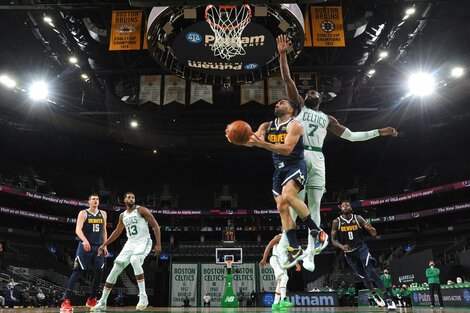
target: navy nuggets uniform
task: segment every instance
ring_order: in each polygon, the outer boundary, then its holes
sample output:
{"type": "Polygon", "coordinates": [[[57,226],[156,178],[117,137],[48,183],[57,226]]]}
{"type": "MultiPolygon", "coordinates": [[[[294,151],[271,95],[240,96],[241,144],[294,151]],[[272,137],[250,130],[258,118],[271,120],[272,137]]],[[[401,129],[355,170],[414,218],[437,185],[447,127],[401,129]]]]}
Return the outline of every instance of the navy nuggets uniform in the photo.
{"type": "MultiPolygon", "coordinates": [[[[289,156],[285,156],[277,153],[272,153],[273,162],[275,167],[275,171],[273,177],[273,186],[272,191],[275,198],[282,193],[282,188],[288,181],[293,180],[301,191],[304,187],[306,174],[306,164],[304,158],[304,148],[302,139],[302,135],[289,156]]],[[[278,124],[277,119],[271,122],[267,130],[265,140],[270,143],[277,144],[283,144],[287,135],[287,128],[290,123],[297,122],[292,117],[288,121],[278,124]]]]}
{"type": "Polygon", "coordinates": [[[377,287],[382,288],[383,284],[378,275],[374,270],[373,265],[376,261],[371,255],[367,246],[364,242],[363,235],[363,230],[359,223],[356,215],[352,214],[351,220],[347,220],[342,216],[338,217],[338,241],[343,245],[348,244],[350,247],[350,251],[344,253],[347,262],[357,275],[362,278],[367,286],[373,281],[377,287]]]}
{"type": "Polygon", "coordinates": [[[85,210],[87,215],[83,226],[82,230],[85,236],[90,243],[91,249],[88,253],[83,249],[83,244],[80,240],[77,251],[74,266],[74,268],[80,268],[83,270],[91,270],[98,269],[104,267],[104,255],[97,256],[99,246],[103,243],[103,233],[105,225],[103,216],[100,210],[95,214],[90,213],[88,209],[85,210]]]}

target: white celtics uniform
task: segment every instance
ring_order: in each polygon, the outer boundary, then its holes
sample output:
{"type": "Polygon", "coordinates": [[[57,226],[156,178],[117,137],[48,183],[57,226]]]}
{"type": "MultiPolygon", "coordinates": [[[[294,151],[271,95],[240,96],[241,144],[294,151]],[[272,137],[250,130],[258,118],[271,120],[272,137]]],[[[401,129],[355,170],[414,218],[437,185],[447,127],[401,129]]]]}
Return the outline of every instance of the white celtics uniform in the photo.
{"type": "Polygon", "coordinates": [[[303,128],[304,155],[307,166],[307,178],[306,189],[311,189],[324,190],[326,185],[325,162],[322,150],[324,140],[327,134],[327,128],[329,124],[328,116],[325,113],[308,108],[305,105],[300,112],[295,118],[297,120],[302,124],[303,128]]]}
{"type": "Polygon", "coordinates": [[[122,250],[115,260],[115,262],[119,262],[126,266],[129,264],[132,256],[142,256],[142,263],[151,250],[152,246],[152,241],[150,236],[148,223],[145,218],[138,213],[139,206],[135,206],[134,210],[130,212],[126,211],[123,212],[123,223],[125,227],[128,240],[126,242],[122,250]]]}
{"type": "Polygon", "coordinates": [[[278,250],[278,244],[277,244],[273,246],[272,251],[272,255],[269,260],[269,262],[274,271],[274,274],[276,279],[280,278],[283,275],[287,275],[287,274],[286,270],[282,268],[282,257],[278,250]]]}

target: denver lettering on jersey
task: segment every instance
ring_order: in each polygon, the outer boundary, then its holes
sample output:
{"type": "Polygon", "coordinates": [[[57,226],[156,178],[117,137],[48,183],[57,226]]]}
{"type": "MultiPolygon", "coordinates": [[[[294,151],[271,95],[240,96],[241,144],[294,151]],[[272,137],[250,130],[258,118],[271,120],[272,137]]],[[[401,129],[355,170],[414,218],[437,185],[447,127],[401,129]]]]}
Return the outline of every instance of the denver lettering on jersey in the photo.
{"type": "Polygon", "coordinates": [[[343,232],[355,231],[359,229],[358,226],[359,225],[353,225],[351,226],[342,226],[340,227],[340,231],[343,232]]]}
{"type": "Polygon", "coordinates": [[[287,134],[269,134],[268,137],[268,141],[271,143],[284,143],[286,138],[287,134]]]}
{"type": "Polygon", "coordinates": [[[103,223],[103,219],[101,218],[88,218],[88,223],[91,224],[99,224],[103,223]]]}

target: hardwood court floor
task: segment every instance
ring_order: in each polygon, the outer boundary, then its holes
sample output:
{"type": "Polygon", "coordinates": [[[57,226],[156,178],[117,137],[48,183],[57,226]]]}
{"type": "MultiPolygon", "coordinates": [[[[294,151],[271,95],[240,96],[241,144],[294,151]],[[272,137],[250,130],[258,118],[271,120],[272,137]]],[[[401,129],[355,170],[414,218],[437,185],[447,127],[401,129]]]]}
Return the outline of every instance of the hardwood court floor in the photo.
{"type": "MultiPolygon", "coordinates": [[[[144,312],[153,313],[151,312],[160,313],[255,313],[264,312],[268,313],[272,312],[270,308],[229,308],[225,309],[217,308],[166,308],[148,307],[144,312]]],[[[344,313],[384,313],[388,311],[386,309],[361,307],[360,308],[342,307],[334,307],[330,308],[292,308],[287,311],[276,311],[279,312],[302,312],[325,313],[333,313],[337,312],[344,313]]],[[[419,308],[408,308],[404,309],[398,308],[396,312],[399,313],[466,313],[470,312],[470,308],[456,308],[434,309],[421,307],[419,308]]],[[[0,313],[59,313],[59,308],[17,308],[15,309],[0,309],[0,313]]],[[[123,308],[109,307],[106,312],[120,313],[129,312],[141,312],[139,311],[135,311],[135,307],[127,307],[123,308]]],[[[84,307],[75,307],[74,313],[83,313],[90,311],[84,307]]]]}

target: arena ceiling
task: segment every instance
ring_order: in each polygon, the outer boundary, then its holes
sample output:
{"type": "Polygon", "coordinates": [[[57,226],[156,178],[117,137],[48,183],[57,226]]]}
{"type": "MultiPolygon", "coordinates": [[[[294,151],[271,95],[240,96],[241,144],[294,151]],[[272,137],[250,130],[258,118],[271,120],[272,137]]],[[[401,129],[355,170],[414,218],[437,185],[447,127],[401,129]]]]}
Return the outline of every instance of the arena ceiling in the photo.
{"type": "MultiPolygon", "coordinates": [[[[236,85],[232,91],[219,87],[214,88],[214,104],[198,103],[190,106],[174,105],[160,106],[120,100],[125,96],[132,100],[138,93],[139,76],[147,74],[165,74],[147,50],[131,51],[108,51],[107,31],[110,27],[112,9],[142,8],[147,16],[153,5],[183,5],[188,1],[43,1],[1,0],[0,5],[0,24],[2,36],[2,47],[0,51],[0,74],[7,73],[23,84],[35,78],[44,78],[53,82],[53,101],[42,106],[28,102],[20,91],[16,93],[0,86],[0,124],[28,131],[48,125],[58,130],[150,147],[204,149],[224,146],[223,131],[227,123],[234,119],[244,119],[255,125],[272,117],[272,107],[250,104],[243,106],[233,102],[231,92],[239,93],[236,85]],[[139,130],[131,129],[128,124],[134,117],[140,122],[139,130]],[[73,55],[79,59],[79,66],[71,65],[68,58],[73,55]],[[51,17],[53,26],[44,22],[44,16],[51,17]],[[89,76],[86,82],[81,76],[84,72],[89,76]]],[[[470,97],[468,75],[458,79],[450,77],[450,70],[456,65],[468,70],[470,46],[469,1],[446,0],[354,0],[332,1],[311,0],[307,1],[252,1],[256,4],[297,2],[303,11],[311,4],[342,4],[346,41],[346,48],[305,48],[290,68],[295,72],[316,72],[320,78],[320,89],[325,92],[334,92],[339,96],[325,104],[324,110],[352,128],[363,129],[387,124],[397,126],[413,116],[426,114],[430,127],[438,127],[458,118],[468,118],[469,110],[464,100],[470,97]],[[426,99],[407,97],[406,78],[412,71],[429,71],[435,75],[438,87],[434,96],[426,99]],[[405,19],[406,10],[412,6],[416,12],[405,19]],[[388,57],[380,59],[379,54],[383,51],[388,51],[388,57]]]]}

